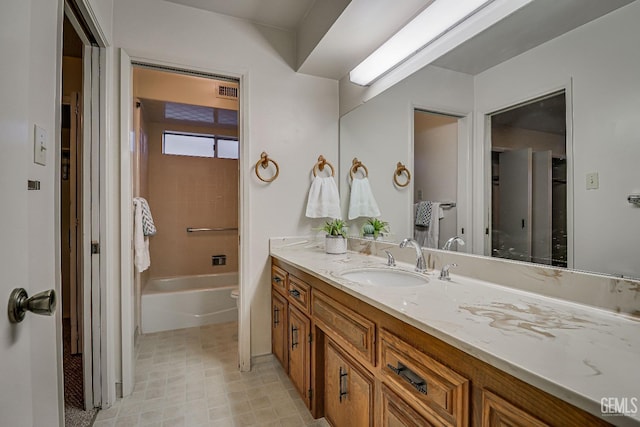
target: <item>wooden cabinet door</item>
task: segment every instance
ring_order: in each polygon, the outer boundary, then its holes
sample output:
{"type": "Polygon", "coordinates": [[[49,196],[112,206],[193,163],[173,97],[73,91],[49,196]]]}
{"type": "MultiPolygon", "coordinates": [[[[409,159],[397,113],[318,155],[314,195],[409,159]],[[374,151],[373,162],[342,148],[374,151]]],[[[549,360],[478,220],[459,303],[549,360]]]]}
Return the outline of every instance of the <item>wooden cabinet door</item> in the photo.
{"type": "Polygon", "coordinates": [[[483,390],[482,419],[482,427],[547,427],[549,426],[522,409],[515,406],[506,400],[499,396],[486,390],[483,390]]]}
{"type": "Polygon", "coordinates": [[[294,386],[298,391],[308,408],[310,405],[310,400],[309,396],[311,371],[310,346],[309,337],[311,329],[310,320],[296,308],[290,305],[288,319],[289,323],[288,327],[289,367],[289,376],[294,386]]]}
{"type": "Polygon", "coordinates": [[[286,372],[288,369],[288,362],[287,323],[288,325],[287,301],[281,295],[276,292],[272,292],[272,351],[275,356],[280,362],[285,370],[286,372]]]}
{"type": "Polygon", "coordinates": [[[415,427],[438,426],[446,425],[444,423],[437,421],[432,422],[419,413],[413,408],[397,394],[388,387],[383,384],[381,390],[381,427],[415,427]]]}
{"type": "Polygon", "coordinates": [[[325,342],[325,380],[324,395],[325,417],[333,427],[369,427],[374,425],[373,409],[374,385],[373,378],[363,368],[358,367],[357,363],[346,356],[330,339],[325,342]]]}

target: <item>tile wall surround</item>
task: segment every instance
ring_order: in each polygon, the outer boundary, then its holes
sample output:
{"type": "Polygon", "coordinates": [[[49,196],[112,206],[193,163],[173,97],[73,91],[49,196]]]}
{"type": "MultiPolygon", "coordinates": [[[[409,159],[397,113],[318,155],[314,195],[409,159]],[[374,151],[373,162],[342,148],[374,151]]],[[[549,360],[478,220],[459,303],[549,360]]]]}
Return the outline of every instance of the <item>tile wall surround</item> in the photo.
{"type": "MultiPolygon", "coordinates": [[[[636,280],[624,279],[592,273],[576,271],[462,253],[423,248],[429,269],[438,270],[447,263],[456,263],[457,267],[451,269],[451,274],[457,274],[517,289],[627,315],[640,321],[640,281],[636,280]]],[[[395,243],[355,238],[349,238],[348,246],[349,250],[386,259],[385,250],[389,250],[399,262],[415,263],[415,251],[411,248],[402,249],[395,243]]],[[[282,237],[270,239],[271,248],[293,245],[324,246],[324,237],[316,235],[300,237],[282,237]]]]}

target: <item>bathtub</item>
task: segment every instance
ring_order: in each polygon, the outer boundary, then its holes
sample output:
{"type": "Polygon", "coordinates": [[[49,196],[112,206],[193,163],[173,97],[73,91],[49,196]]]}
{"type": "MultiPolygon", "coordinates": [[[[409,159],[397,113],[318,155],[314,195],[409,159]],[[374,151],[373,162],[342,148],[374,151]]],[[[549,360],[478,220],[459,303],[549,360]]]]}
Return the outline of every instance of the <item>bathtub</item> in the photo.
{"type": "Polygon", "coordinates": [[[204,325],[236,321],[238,316],[235,300],[231,296],[231,291],[238,288],[238,273],[230,273],[150,279],[142,292],[141,301],[142,333],[148,333],[192,327],[204,325]]]}

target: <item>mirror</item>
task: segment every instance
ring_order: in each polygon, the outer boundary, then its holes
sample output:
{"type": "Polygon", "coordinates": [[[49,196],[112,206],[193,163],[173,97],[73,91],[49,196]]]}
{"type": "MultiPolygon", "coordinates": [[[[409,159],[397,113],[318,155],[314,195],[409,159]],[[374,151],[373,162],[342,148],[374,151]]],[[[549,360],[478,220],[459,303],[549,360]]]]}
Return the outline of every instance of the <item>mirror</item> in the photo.
{"type": "MultiPolygon", "coordinates": [[[[640,1],[614,1],[594,16],[594,1],[580,2],[531,2],[534,6],[522,10],[481,34],[342,116],[340,123],[340,188],[349,183],[344,173],[355,156],[368,165],[370,182],[381,211],[381,218],[389,222],[392,236],[397,240],[414,235],[414,203],[425,198],[426,184],[418,184],[415,175],[424,159],[415,143],[416,111],[436,113],[457,118],[457,169],[436,172],[437,187],[455,186],[456,200],[442,195],[431,196],[438,202],[455,202],[457,207],[446,213],[455,217],[455,229],[439,236],[439,247],[450,235],[461,235],[467,244],[457,247],[458,251],[490,256],[496,244],[493,234],[492,214],[495,210],[492,199],[492,117],[518,106],[562,92],[566,98],[564,113],[566,124],[565,190],[566,196],[565,257],[568,268],[634,278],[640,277],[638,258],[640,254],[640,208],[627,200],[629,195],[640,194],[640,126],[640,57],[634,54],[640,34],[640,1]],[[410,184],[403,189],[393,184],[393,175],[397,162],[404,163],[414,176],[410,184]],[[549,41],[530,40],[538,25],[554,37],[549,41]],[[548,26],[569,20],[578,26],[554,33],[548,26]],[[553,10],[545,20],[544,9],[561,7],[556,3],[564,3],[563,10],[553,10]],[[507,41],[518,47],[507,56],[507,41]],[[577,24],[582,13],[590,14],[577,24]]],[[[559,165],[561,156],[552,155],[548,163],[559,165]]],[[[342,206],[346,213],[345,195],[342,206]]]]}

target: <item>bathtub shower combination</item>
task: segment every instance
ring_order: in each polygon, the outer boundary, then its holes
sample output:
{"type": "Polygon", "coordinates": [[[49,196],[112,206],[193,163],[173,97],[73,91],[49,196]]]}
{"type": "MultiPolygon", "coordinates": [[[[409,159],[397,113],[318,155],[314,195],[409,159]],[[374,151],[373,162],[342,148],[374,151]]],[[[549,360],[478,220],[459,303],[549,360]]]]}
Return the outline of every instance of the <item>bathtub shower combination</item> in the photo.
{"type": "Polygon", "coordinates": [[[238,272],[217,274],[163,278],[157,278],[149,280],[142,293],[141,311],[142,317],[142,333],[148,333],[192,327],[204,325],[236,321],[238,317],[237,306],[238,272]]]}

